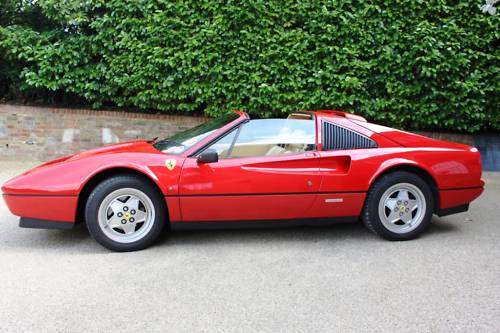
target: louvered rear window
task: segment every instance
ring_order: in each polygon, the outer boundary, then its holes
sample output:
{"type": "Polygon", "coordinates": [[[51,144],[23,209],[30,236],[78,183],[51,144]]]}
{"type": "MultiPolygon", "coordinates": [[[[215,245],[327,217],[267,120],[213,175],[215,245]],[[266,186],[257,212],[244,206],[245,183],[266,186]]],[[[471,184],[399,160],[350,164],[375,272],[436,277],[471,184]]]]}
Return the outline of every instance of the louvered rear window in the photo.
{"type": "Polygon", "coordinates": [[[322,125],[322,140],[323,150],[330,150],[353,149],[373,148],[377,148],[377,145],[375,141],[361,134],[351,130],[335,124],[325,121],[322,125]]]}

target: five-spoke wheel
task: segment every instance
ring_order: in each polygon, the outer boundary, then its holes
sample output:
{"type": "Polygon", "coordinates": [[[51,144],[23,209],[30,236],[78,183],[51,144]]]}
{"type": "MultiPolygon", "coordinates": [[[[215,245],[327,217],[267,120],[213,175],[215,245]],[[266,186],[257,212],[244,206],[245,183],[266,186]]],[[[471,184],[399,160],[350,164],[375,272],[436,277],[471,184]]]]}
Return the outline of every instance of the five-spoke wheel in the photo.
{"type": "Polygon", "coordinates": [[[433,210],[433,204],[432,193],[428,184],[421,178],[413,173],[402,171],[386,174],[374,184],[370,190],[365,201],[362,218],[365,224],[369,229],[383,237],[390,240],[405,240],[413,238],[423,231],[430,221],[433,210]]]}
{"type": "Polygon", "coordinates": [[[85,214],[87,227],[92,236],[100,243],[106,247],[118,251],[129,251],[142,249],[150,245],[159,235],[166,222],[166,208],[161,193],[147,180],[140,177],[121,175],[107,179],[101,183],[92,191],[87,202],[85,214]]]}
{"type": "Polygon", "coordinates": [[[409,183],[402,183],[391,186],[383,193],[379,203],[379,216],[384,226],[389,230],[396,233],[403,233],[408,232],[416,228],[422,222],[426,206],[426,200],[421,190],[417,187],[409,183]]]}
{"type": "Polygon", "coordinates": [[[110,193],[103,201],[100,206],[98,215],[100,228],[109,238],[119,242],[130,243],[139,239],[151,229],[155,216],[155,212],[153,204],[147,195],[137,189],[129,188],[123,188],[110,193]]]}

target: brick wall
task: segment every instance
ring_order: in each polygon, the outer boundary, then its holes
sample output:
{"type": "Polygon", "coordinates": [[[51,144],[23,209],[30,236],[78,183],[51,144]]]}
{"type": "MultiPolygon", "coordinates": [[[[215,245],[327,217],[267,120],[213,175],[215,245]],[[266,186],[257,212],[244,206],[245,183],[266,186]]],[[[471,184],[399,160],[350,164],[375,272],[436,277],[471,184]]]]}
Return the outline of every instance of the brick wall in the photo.
{"type": "MultiPolygon", "coordinates": [[[[150,139],[157,136],[161,138],[166,137],[204,122],[207,118],[199,117],[177,116],[119,112],[115,111],[97,111],[81,109],[65,109],[19,106],[0,104],[0,161],[45,161],[75,152],[115,142],[137,139],[150,139]]],[[[466,135],[447,133],[421,132],[421,134],[437,138],[464,143],[477,147],[481,152],[484,170],[500,171],[500,135],[495,133],[490,134],[466,135]]]]}
{"type": "Polygon", "coordinates": [[[150,139],[157,136],[161,138],[166,137],[204,122],[207,118],[199,117],[160,115],[111,111],[97,111],[82,109],[68,109],[19,106],[0,104],[0,160],[22,160],[45,161],[75,152],[116,142],[137,139],[150,139]]]}

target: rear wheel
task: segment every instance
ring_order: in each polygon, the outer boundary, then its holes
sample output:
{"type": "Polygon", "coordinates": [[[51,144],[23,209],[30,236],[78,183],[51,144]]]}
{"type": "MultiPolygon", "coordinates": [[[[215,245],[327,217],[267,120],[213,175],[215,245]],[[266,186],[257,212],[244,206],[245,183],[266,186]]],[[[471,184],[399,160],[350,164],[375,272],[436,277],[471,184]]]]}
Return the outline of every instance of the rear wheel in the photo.
{"type": "Polygon", "coordinates": [[[161,193],[148,182],[139,177],[128,175],[118,175],[110,178],[100,183],[92,192],[87,201],[85,212],[86,225],[93,238],[106,248],[116,251],[132,251],[144,249],[153,243],[160,235],[166,221],[166,210],[161,193]]]}
{"type": "Polygon", "coordinates": [[[413,173],[402,171],[386,174],[374,184],[368,193],[364,206],[362,218],[367,228],[382,237],[389,240],[408,240],[416,237],[429,225],[434,207],[432,193],[427,183],[417,175],[413,173]]]}

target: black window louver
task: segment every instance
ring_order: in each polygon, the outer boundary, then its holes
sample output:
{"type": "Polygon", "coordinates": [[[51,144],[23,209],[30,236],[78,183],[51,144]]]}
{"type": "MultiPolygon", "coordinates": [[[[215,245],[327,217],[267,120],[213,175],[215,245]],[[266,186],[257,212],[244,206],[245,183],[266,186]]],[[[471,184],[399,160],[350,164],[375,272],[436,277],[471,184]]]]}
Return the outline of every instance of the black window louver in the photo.
{"type": "Polygon", "coordinates": [[[368,148],[376,148],[377,146],[376,142],[369,138],[363,135],[338,125],[333,124],[328,122],[323,122],[322,131],[322,136],[323,150],[357,149],[368,148]]]}

